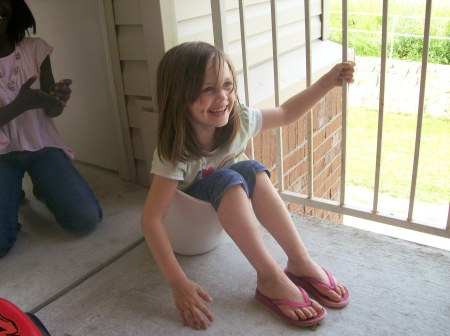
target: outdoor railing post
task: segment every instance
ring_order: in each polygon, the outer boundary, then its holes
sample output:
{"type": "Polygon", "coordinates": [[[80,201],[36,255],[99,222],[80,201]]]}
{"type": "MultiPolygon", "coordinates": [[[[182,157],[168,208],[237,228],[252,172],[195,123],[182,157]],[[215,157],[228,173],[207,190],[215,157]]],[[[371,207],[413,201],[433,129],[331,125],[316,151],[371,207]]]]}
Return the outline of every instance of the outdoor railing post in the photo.
{"type": "Polygon", "coordinates": [[[226,52],[226,45],[227,41],[226,32],[227,31],[226,26],[226,13],[224,0],[210,0],[213,29],[214,43],[215,46],[226,52]]]}
{"type": "Polygon", "coordinates": [[[388,0],[383,0],[383,9],[382,32],[381,55],[380,83],[379,98],[379,103],[377,133],[377,145],[376,154],[375,175],[374,188],[373,201],[373,205],[372,209],[373,213],[377,213],[378,209],[379,186],[380,182],[381,155],[382,147],[383,129],[384,109],[385,93],[386,71],[386,60],[387,46],[388,24],[388,0]]]}
{"type": "MultiPolygon", "coordinates": [[[[343,206],[345,202],[346,180],[346,151],[347,129],[347,85],[343,80],[342,87],[342,128],[341,151],[341,174],[340,197],[340,206],[343,206]]],[[[348,11],[347,0],[342,0],[342,61],[347,61],[348,57],[348,11]]]]}
{"type": "MultiPolygon", "coordinates": [[[[245,6],[243,0],[239,0],[239,12],[240,22],[241,44],[242,51],[243,73],[244,86],[245,100],[246,106],[250,106],[249,80],[249,72],[247,58],[247,42],[245,24],[245,10],[244,12],[245,6]]],[[[252,138],[249,143],[250,147],[250,158],[254,160],[254,142],[252,138]]]]}
{"type": "Polygon", "coordinates": [[[430,33],[432,0],[427,0],[426,4],[425,21],[423,37],[423,44],[422,59],[420,83],[420,88],[418,112],[417,120],[416,133],[413,168],[410,193],[408,214],[407,221],[410,222],[412,221],[414,206],[417,178],[420,149],[423,117],[424,109],[424,99],[425,93],[427,72],[428,56],[430,33]]]}
{"type": "MultiPolygon", "coordinates": [[[[278,50],[277,12],[276,0],[270,0],[271,10],[271,21],[272,35],[273,57],[274,83],[274,88],[275,106],[279,106],[280,102],[279,74],[279,68],[278,59],[279,55],[278,50]]],[[[284,192],[283,159],[283,140],[282,129],[280,126],[277,130],[278,152],[277,167],[279,188],[279,192],[284,192]]]]}
{"type": "MultiPolygon", "coordinates": [[[[308,149],[308,198],[311,199],[314,195],[314,129],[313,108],[307,113],[308,135],[308,143],[307,141],[308,149]]],[[[310,4],[309,0],[304,0],[305,22],[305,39],[306,61],[306,85],[307,87],[311,86],[312,82],[312,71],[311,44],[311,33],[310,10],[310,4]]]]}

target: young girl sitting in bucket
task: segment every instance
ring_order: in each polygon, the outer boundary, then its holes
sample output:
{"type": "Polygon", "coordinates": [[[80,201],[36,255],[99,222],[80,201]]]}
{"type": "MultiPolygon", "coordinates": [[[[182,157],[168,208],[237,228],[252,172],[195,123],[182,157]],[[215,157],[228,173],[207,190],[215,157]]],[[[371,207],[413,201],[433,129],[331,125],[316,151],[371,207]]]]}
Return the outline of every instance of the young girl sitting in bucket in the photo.
{"type": "Polygon", "coordinates": [[[257,272],[256,298],[292,324],[298,326],[315,325],[327,315],[323,306],[342,307],[348,303],[349,291],[328,272],[314,262],[301,239],[283,201],[271,182],[268,170],[259,162],[252,160],[237,161],[238,157],[244,152],[249,139],[261,131],[287,125],[297,120],[307,112],[334,87],[353,82],[354,62],[339,63],[307,89],[297,94],[278,107],[259,110],[239,105],[236,88],[236,76],[230,61],[222,51],[207,43],[201,42],[187,42],[170,49],[160,61],[157,76],[157,96],[159,115],[158,142],[153,159],[152,168],[153,179],[142,215],[142,227],[146,240],[157,263],[171,287],[177,310],[184,324],[197,328],[206,328],[213,317],[204,303],[213,300],[199,285],[188,278],[178,263],[164,228],[163,222],[177,189],[211,204],[217,212],[220,223],[257,272]],[[255,221],[255,216],[280,245],[288,257],[286,269],[282,270],[268,252],[255,221]],[[308,294],[314,296],[317,301],[309,298],[308,294]]]}

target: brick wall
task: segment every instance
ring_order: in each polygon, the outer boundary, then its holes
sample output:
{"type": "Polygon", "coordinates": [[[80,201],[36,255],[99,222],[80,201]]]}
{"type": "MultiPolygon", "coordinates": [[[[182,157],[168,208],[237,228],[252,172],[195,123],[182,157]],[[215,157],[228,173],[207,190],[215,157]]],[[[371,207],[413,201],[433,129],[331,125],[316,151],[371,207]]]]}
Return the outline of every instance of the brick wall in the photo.
{"type": "MultiPolygon", "coordinates": [[[[342,92],[341,88],[335,88],[313,108],[313,128],[314,132],[313,145],[313,188],[315,197],[338,201],[340,193],[341,157],[342,92]]],[[[293,192],[308,195],[308,146],[307,142],[308,130],[308,117],[304,116],[294,123],[283,128],[283,146],[284,168],[283,174],[285,189],[293,192]]],[[[278,179],[277,162],[278,151],[276,130],[267,130],[254,138],[255,159],[263,163],[271,171],[271,178],[275,185],[278,179]]],[[[335,222],[342,223],[342,215],[293,203],[287,205],[290,211],[330,220],[335,222]]]]}

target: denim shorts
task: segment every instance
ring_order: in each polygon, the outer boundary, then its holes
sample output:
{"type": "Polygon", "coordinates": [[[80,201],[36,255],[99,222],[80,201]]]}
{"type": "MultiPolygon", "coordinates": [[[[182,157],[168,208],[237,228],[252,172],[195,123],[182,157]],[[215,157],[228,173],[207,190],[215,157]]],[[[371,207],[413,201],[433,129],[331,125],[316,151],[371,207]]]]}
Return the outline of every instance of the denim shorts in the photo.
{"type": "Polygon", "coordinates": [[[241,161],[227,168],[217,170],[213,173],[202,179],[196,181],[185,190],[184,192],[198,199],[209,202],[217,210],[219,206],[221,198],[226,190],[230,187],[236,185],[241,184],[250,199],[252,198],[256,183],[256,174],[264,170],[270,178],[270,173],[262,164],[257,161],[251,160],[244,160],[246,161],[241,161]]]}

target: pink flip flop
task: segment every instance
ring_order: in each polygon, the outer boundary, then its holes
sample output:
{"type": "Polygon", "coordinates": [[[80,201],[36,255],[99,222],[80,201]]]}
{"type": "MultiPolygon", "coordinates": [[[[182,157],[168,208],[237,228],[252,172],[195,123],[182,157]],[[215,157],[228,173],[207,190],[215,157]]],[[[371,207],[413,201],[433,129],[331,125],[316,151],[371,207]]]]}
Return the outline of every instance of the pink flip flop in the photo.
{"type": "Polygon", "coordinates": [[[327,275],[330,282],[331,286],[316,278],[302,276],[302,277],[295,276],[286,269],[284,271],[294,284],[302,287],[321,304],[330,307],[335,308],[339,308],[343,307],[348,304],[349,300],[349,292],[345,286],[345,294],[342,296],[340,301],[332,301],[326,296],[320,293],[314,286],[320,286],[328,290],[336,291],[337,287],[333,277],[331,275],[327,270],[323,269],[327,275]]]}
{"type": "Polygon", "coordinates": [[[308,307],[312,304],[311,300],[303,288],[298,287],[303,296],[305,303],[300,302],[296,302],[288,300],[278,299],[271,299],[264,295],[257,289],[256,290],[255,297],[263,304],[275,312],[288,322],[293,325],[300,327],[312,326],[317,324],[326,317],[327,313],[324,308],[317,316],[310,319],[304,320],[296,320],[289,317],[282,312],[278,306],[280,305],[284,305],[292,307],[308,307]]]}

